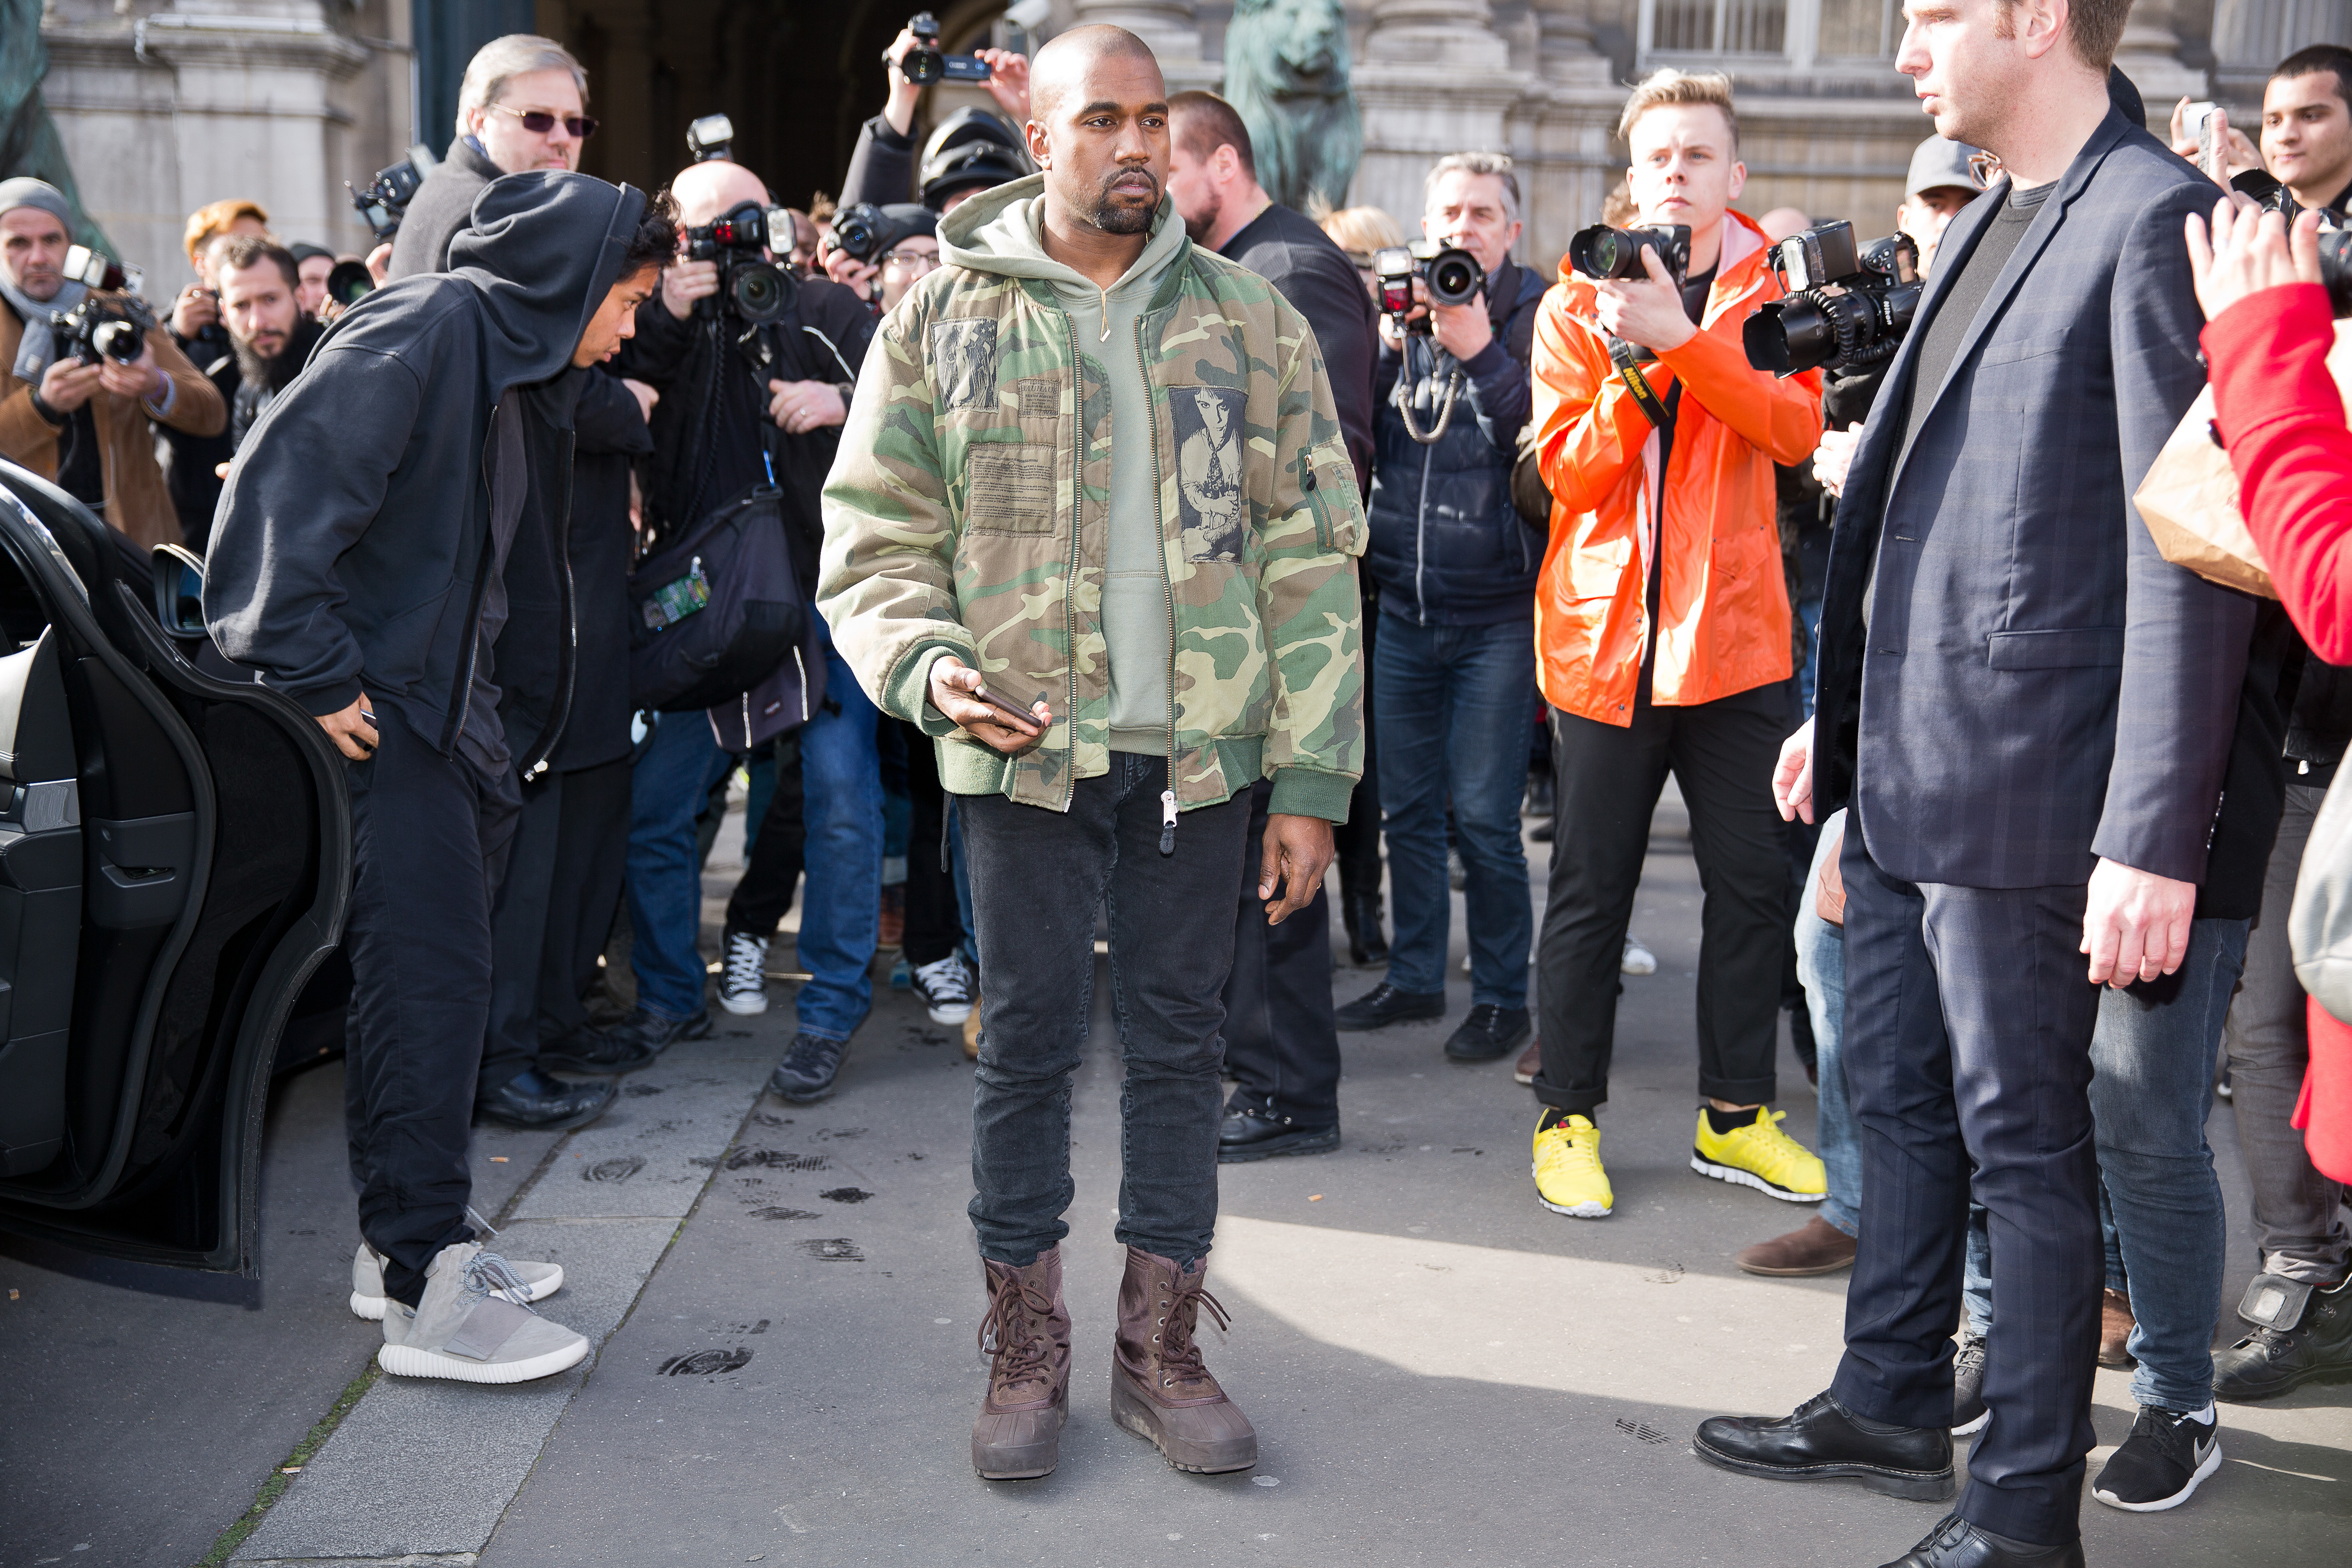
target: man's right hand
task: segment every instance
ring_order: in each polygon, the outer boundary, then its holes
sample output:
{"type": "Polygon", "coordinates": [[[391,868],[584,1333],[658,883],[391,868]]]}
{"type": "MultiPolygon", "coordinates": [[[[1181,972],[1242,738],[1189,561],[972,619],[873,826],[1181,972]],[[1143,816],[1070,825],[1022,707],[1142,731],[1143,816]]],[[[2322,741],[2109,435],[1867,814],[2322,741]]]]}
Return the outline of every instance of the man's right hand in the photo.
{"type": "Polygon", "coordinates": [[[99,389],[103,371],[102,366],[83,364],[79,359],[69,356],[55,361],[43,374],[38,389],[41,401],[56,413],[68,414],[81,407],[99,389]]]}
{"type": "Polygon", "coordinates": [[[1812,749],[1814,724],[1810,719],[1784,742],[1771,782],[1774,803],[1784,821],[1801,818],[1809,825],[1814,822],[1812,749]]]}
{"type": "Polygon", "coordinates": [[[1032,706],[1034,727],[1018,726],[1009,716],[970,695],[985,686],[982,674],[950,654],[934,660],[928,678],[929,704],[970,735],[1003,754],[1017,755],[1034,747],[1052,722],[1049,705],[1042,699],[1032,706]]]}
{"type": "Polygon", "coordinates": [[[334,713],[318,716],[317,721],[346,758],[354,762],[369,760],[375,752],[378,742],[378,731],[371,704],[363,693],[346,709],[334,713]]]}
{"type": "Polygon", "coordinates": [[[1831,495],[1841,497],[1863,426],[1857,421],[1843,431],[1832,428],[1824,431],[1813,455],[1812,471],[1815,478],[1831,495]]]}
{"type": "Polygon", "coordinates": [[[919,41],[911,32],[903,27],[884,53],[889,84],[889,95],[886,102],[883,118],[901,137],[909,134],[922,89],[908,79],[900,68],[907,52],[918,47],[919,41]]]}
{"type": "Polygon", "coordinates": [[[696,301],[716,294],[719,286],[718,264],[714,261],[678,260],[664,269],[661,289],[663,305],[675,319],[684,321],[691,316],[696,301]]]}
{"type": "Polygon", "coordinates": [[[861,260],[837,247],[827,247],[822,259],[823,271],[831,281],[852,289],[862,299],[870,301],[877,293],[881,268],[874,263],[861,260]]]}
{"type": "Polygon", "coordinates": [[[171,325],[175,335],[184,341],[194,339],[202,330],[217,322],[220,319],[217,297],[200,284],[193,283],[181,289],[173,308],[171,325]]]}

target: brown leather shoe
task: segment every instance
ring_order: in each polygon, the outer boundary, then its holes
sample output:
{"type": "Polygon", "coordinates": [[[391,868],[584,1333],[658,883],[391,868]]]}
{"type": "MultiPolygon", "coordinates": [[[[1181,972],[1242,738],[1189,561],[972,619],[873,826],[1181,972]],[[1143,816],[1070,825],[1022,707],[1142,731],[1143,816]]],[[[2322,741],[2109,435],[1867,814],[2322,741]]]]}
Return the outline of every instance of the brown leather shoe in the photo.
{"type": "Polygon", "coordinates": [[[1856,1240],[1817,1215],[1798,1230],[1745,1248],[1735,1257],[1736,1267],[1751,1274],[1778,1277],[1821,1276],[1851,1268],[1856,1257],[1856,1240]]]}
{"type": "Polygon", "coordinates": [[[1029,1265],[1021,1268],[983,1259],[984,1279],[991,1303],[978,1332],[981,1350],[992,1357],[989,1387],[971,1436],[972,1463],[982,1479],[1037,1479],[1052,1473],[1058,1460],[1058,1436],[1066,1420],[1071,1325],[1062,1296],[1062,1268],[1057,1247],[1045,1249],[1029,1265]]]}
{"type": "Polygon", "coordinates": [[[971,999],[971,1010],[961,1027],[961,1042],[963,1054],[967,1059],[977,1060],[982,1029],[982,996],[976,991],[971,999]]]}
{"type": "Polygon", "coordinates": [[[1540,1035],[1534,1035],[1516,1063],[1514,1072],[1515,1080],[1521,1085],[1531,1085],[1540,1070],[1541,1061],[1540,1035]]]}
{"type": "Polygon", "coordinates": [[[2127,1342],[2137,1323],[2126,1292],[2107,1289],[2103,1291],[2101,1309],[2101,1332],[2098,1363],[2112,1368],[2127,1368],[2137,1365],[2136,1358],[2127,1352],[2127,1342]]]}
{"type": "Polygon", "coordinates": [[[1217,1473],[1253,1468],[1257,1457],[1255,1430],[1206,1370],[1194,1336],[1199,1310],[1205,1304],[1222,1331],[1228,1320],[1220,1303],[1204,1290],[1205,1258],[1182,1270],[1172,1261],[1129,1246],[1118,1296],[1112,1387],[1113,1415],[1119,1426],[1155,1443],[1171,1467],[1190,1473],[1217,1473]]]}

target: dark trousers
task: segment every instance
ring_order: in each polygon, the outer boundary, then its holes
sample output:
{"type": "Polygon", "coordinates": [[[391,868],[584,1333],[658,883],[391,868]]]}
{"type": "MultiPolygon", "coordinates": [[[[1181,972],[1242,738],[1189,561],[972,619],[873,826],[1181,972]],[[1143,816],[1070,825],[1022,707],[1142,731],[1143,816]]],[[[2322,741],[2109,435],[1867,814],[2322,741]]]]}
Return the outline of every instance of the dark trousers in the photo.
{"type": "Polygon", "coordinates": [[[775,784],[752,846],[750,860],[729,901],[725,929],[730,932],[743,931],[763,939],[772,939],[791,907],[805,865],[804,797],[797,731],[774,742],[775,784]]]}
{"type": "Polygon", "coordinates": [[[610,940],[624,889],[630,817],[632,764],[626,757],[562,774],[562,799],[557,851],[551,881],[537,993],[539,1041],[559,1039],[587,1025],[586,997],[598,977],[598,963],[610,940]]]}
{"type": "Polygon", "coordinates": [[[1881,871],[1865,847],[1866,826],[1846,832],[1840,862],[1846,892],[1844,1066],[1863,1157],[1859,1249],[1848,1291],[1845,1352],[1831,1391],[1858,1415],[1914,1427],[1948,1426],[1969,1194],[1989,1210],[1994,1305],[1982,1390],[1991,1418],[1975,1445],[1960,1515],[1996,1532],[2045,1544],[2075,1539],[2085,1458],[2095,1441],[2089,1408],[2097,1347],[2104,1268],[2089,1086],[2100,997],[2078,950],[2087,892],[2083,885],[1992,890],[1903,883],[1881,871]]]}
{"type": "Polygon", "coordinates": [[[961,942],[964,935],[953,876],[944,853],[947,834],[946,798],[939,775],[934,742],[916,727],[902,721],[889,721],[904,725],[907,752],[907,775],[910,809],[902,953],[910,965],[920,967],[950,956],[961,942]]]}
{"type": "Polygon", "coordinates": [[[1273,784],[1263,780],[1250,791],[1250,819],[1241,855],[1242,881],[1234,925],[1233,964],[1224,992],[1224,1065],[1237,1083],[1236,1100],[1304,1127],[1326,1127],[1337,1123],[1340,1054],[1333,1016],[1329,900],[1325,890],[1278,926],[1268,926],[1263,901],[1255,895],[1273,784]]]}
{"type": "Polygon", "coordinates": [[[347,1137],[363,1237],[386,1259],[385,1284],[390,1296],[413,1307],[423,1295],[425,1269],[440,1248],[464,1237],[471,1186],[466,1153],[491,993],[491,906],[520,806],[511,768],[488,776],[461,758],[446,758],[409,728],[393,703],[376,704],[380,745],[373,759],[349,765],[355,873],[342,945],[352,969],[346,1058],[347,1137]]]}
{"type": "Polygon", "coordinates": [[[491,992],[488,1025],[478,1075],[478,1092],[488,1096],[535,1067],[538,1048],[538,996],[556,865],[560,850],[564,781],[562,774],[551,773],[520,786],[520,805],[509,847],[504,877],[497,885],[491,917],[491,992]]]}
{"type": "MultiPolygon", "coordinates": [[[[1381,875],[1381,805],[1378,780],[1378,736],[1371,681],[1368,675],[1362,684],[1364,744],[1362,773],[1351,796],[1349,818],[1334,829],[1335,851],[1343,898],[1378,894],[1381,875]]],[[[1380,617],[1378,596],[1367,594],[1361,599],[1362,661],[1367,673],[1372,669],[1376,657],[1380,617]]]]}
{"type": "Polygon", "coordinates": [[[1121,1092],[1122,1173],[1116,1239],[1187,1266],[1209,1251],[1217,1209],[1222,994],[1233,953],[1233,916],[1250,811],[1247,795],[1182,813],[1171,857],[1159,854],[1166,760],[1112,752],[1108,774],[1076,781],[1068,811],[1056,813],[992,795],[958,797],[982,973],[988,977],[975,1090],[971,1212],[983,1258],[1023,1267],[1068,1234],[1063,1215],[1075,1194],[1068,1164],[1071,1082],[1088,1033],[1093,988],[1095,910],[1108,905],[1113,1006],[1126,1070],[1121,1092]]]}
{"type": "Polygon", "coordinates": [[[1555,830],[1538,952],[1538,1005],[1543,1066],[1533,1086],[1540,1103],[1589,1116],[1606,1100],[1622,949],[1646,855],[1651,820],[1669,769],[1687,806],[1703,895],[1696,1005],[1699,1094],[1742,1106],[1773,1100],[1779,1005],[1790,913],[1786,835],[1769,790],[1789,717],[1785,687],[1777,683],[1689,708],[1653,706],[1645,679],[1629,728],[1554,711],[1555,830]]]}

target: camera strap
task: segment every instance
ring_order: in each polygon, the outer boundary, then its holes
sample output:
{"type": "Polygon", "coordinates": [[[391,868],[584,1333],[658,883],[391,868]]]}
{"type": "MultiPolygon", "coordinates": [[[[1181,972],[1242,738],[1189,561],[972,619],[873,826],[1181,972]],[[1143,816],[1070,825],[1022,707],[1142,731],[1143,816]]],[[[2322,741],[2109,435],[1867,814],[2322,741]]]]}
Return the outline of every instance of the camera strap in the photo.
{"type": "Polygon", "coordinates": [[[1623,340],[1613,336],[1609,339],[1611,359],[1619,377],[1654,428],[1664,428],[1669,418],[1667,409],[1643,372],[1633,346],[1623,340]]]}

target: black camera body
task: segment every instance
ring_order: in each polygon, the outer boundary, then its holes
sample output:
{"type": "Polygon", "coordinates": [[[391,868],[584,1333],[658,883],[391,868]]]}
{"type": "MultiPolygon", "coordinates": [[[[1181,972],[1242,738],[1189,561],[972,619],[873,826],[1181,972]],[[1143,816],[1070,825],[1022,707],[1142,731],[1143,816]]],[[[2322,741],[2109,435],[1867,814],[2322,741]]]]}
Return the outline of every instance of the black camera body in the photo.
{"type": "Polygon", "coordinates": [[[1850,222],[1839,221],[1805,230],[1775,245],[1769,262],[1783,283],[1788,297],[1763,305],[1743,326],[1743,342],[1750,366],[1782,378],[1813,368],[1858,369],[1880,364],[1892,358],[1914,318],[1924,289],[1916,242],[1901,233],[1857,247],[1850,222]]]}
{"type": "Polygon", "coordinates": [[[1647,279],[1648,274],[1641,254],[1643,250],[1655,251],[1678,288],[1686,278],[1689,270],[1691,229],[1685,225],[1639,226],[1620,229],[1599,224],[1578,232],[1571,239],[1568,253],[1569,265],[1580,275],[1595,280],[1647,279]]]}
{"type": "Polygon", "coordinates": [[[1474,301],[1485,287],[1485,273],[1469,251],[1426,239],[1407,246],[1380,249],[1373,258],[1381,310],[1392,317],[1402,331],[1426,335],[1433,331],[1429,316],[1408,321],[1406,317],[1416,302],[1412,289],[1414,278],[1422,279],[1431,305],[1457,306],[1474,301]]]}
{"type": "Polygon", "coordinates": [[[940,80],[977,82],[989,80],[992,68],[973,55],[946,55],[937,47],[941,26],[934,15],[926,11],[909,18],[906,27],[919,41],[917,47],[907,51],[900,63],[900,70],[908,80],[920,87],[940,80]]]}
{"type": "Polygon", "coordinates": [[[871,203],[858,203],[836,213],[833,222],[832,237],[835,247],[862,262],[876,263],[902,239],[915,231],[871,203]]]}
{"type": "MultiPolygon", "coordinates": [[[[2322,229],[2317,240],[2322,283],[2326,289],[2335,318],[2352,317],[2352,231],[2345,228],[2334,212],[2322,208],[2320,212],[2322,229]]],[[[2262,209],[2281,213],[2290,228],[2304,210],[2286,186],[2263,170],[2248,170],[2231,179],[2231,189],[2253,200],[2262,209]]]]}
{"type": "Polygon", "coordinates": [[[793,287],[790,273],[762,254],[771,248],[771,228],[780,229],[783,250],[789,250],[793,237],[788,218],[780,224],[771,221],[783,209],[770,209],[747,200],[707,225],[688,228],[686,233],[688,260],[718,262],[721,275],[718,298],[729,312],[751,325],[762,325],[779,319],[790,306],[793,287]]]}
{"type": "Polygon", "coordinates": [[[144,300],[134,294],[104,294],[87,293],[69,311],[51,313],[52,333],[61,357],[69,353],[87,366],[107,358],[126,364],[135,362],[144,350],[146,334],[157,325],[157,319],[144,300]]]}
{"type": "Polygon", "coordinates": [[[380,244],[394,238],[407,206],[436,160],[425,145],[414,145],[405,160],[379,171],[364,188],[356,188],[345,182],[354,205],[380,244]]]}

